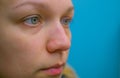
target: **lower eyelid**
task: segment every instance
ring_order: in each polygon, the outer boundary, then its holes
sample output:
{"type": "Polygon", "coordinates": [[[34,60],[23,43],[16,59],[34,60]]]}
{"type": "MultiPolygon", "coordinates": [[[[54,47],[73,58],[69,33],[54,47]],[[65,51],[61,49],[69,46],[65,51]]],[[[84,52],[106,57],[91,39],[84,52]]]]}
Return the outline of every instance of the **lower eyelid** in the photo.
{"type": "Polygon", "coordinates": [[[36,27],[40,26],[40,23],[34,24],[36,25],[31,24],[23,23],[24,26],[31,27],[36,27]]]}

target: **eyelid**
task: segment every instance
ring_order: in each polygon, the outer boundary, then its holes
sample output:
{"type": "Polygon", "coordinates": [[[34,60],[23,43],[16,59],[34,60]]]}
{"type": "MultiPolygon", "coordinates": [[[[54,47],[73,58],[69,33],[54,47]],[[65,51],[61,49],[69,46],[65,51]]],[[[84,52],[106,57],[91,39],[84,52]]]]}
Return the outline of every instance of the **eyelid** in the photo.
{"type": "Polygon", "coordinates": [[[65,16],[67,17],[63,17],[61,20],[61,22],[65,27],[66,25],[69,26],[69,25],[72,21],[72,17],[68,16],[65,16]],[[64,23],[67,22],[66,24],[64,23]]]}
{"type": "Polygon", "coordinates": [[[29,15],[25,17],[23,17],[23,21],[24,21],[33,17],[37,17],[42,18],[39,14],[32,14],[34,15],[29,15]]]}
{"type": "Polygon", "coordinates": [[[23,18],[22,21],[24,25],[31,27],[36,27],[42,24],[42,17],[38,14],[33,14],[35,15],[30,15],[23,18]],[[33,19],[36,18],[37,19],[35,24],[33,19]]]}

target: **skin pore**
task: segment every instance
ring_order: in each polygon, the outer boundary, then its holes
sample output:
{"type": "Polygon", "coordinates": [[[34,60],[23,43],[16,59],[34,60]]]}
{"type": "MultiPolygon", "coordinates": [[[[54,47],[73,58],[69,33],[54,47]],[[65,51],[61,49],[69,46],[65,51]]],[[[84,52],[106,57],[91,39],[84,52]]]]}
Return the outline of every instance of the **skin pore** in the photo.
{"type": "Polygon", "coordinates": [[[61,75],[68,56],[69,49],[71,44],[71,35],[69,27],[69,24],[72,19],[74,11],[73,6],[71,0],[0,0],[0,78],[60,78],[61,75]]]}

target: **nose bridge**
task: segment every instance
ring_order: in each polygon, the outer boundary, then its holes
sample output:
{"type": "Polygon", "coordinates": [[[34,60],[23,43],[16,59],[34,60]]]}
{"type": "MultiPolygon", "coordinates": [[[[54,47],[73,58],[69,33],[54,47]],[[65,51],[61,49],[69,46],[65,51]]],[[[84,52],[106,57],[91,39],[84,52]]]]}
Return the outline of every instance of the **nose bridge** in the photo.
{"type": "Polygon", "coordinates": [[[64,40],[68,39],[68,35],[65,30],[65,29],[61,23],[59,18],[58,20],[57,16],[56,18],[54,18],[51,22],[52,30],[51,28],[52,32],[51,30],[51,34],[53,38],[54,39],[60,40],[64,40]]]}
{"type": "Polygon", "coordinates": [[[51,30],[50,38],[48,44],[48,46],[47,47],[50,52],[53,52],[57,50],[66,50],[70,48],[70,40],[68,36],[65,31],[64,27],[59,23],[58,23],[54,24],[54,25],[51,30]]]}
{"type": "Polygon", "coordinates": [[[53,34],[53,39],[55,39],[59,41],[63,41],[61,42],[65,41],[65,43],[67,39],[68,41],[68,37],[66,33],[64,28],[63,27],[60,23],[58,23],[55,25],[55,29],[53,30],[54,32],[53,31],[54,36],[53,34]]]}

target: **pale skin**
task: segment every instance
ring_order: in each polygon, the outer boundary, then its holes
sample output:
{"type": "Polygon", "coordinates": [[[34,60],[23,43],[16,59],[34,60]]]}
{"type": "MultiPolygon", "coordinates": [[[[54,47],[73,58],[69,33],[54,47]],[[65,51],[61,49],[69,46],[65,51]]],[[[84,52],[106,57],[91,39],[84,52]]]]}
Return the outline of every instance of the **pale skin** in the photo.
{"type": "Polygon", "coordinates": [[[56,65],[60,66],[63,70],[67,59],[69,50],[71,43],[71,35],[69,27],[69,22],[72,19],[74,10],[73,7],[71,0],[0,0],[0,78],[60,78],[62,73],[55,75],[50,75],[42,70],[50,67],[56,65]]]}

